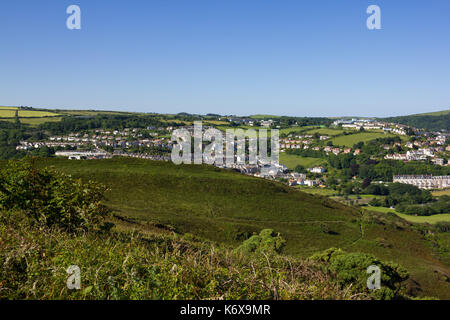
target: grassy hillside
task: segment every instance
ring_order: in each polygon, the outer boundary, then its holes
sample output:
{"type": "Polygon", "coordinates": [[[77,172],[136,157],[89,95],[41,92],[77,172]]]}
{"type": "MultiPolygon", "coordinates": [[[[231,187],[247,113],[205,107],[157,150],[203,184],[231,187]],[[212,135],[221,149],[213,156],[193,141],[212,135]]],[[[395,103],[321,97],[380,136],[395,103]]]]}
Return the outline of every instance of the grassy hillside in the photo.
{"type": "Polygon", "coordinates": [[[336,137],[332,139],[331,140],[333,144],[333,145],[338,146],[353,147],[352,146],[359,142],[365,142],[379,138],[393,137],[395,135],[379,132],[359,132],[354,134],[348,135],[344,135],[336,137]]]}
{"type": "Polygon", "coordinates": [[[418,128],[422,128],[432,130],[450,130],[450,110],[445,110],[445,111],[404,116],[396,117],[392,117],[383,119],[383,120],[396,123],[407,125],[418,128]]]}
{"type": "Polygon", "coordinates": [[[181,299],[361,299],[368,298],[368,293],[355,290],[348,285],[340,286],[324,268],[324,264],[281,256],[271,252],[267,258],[256,254],[247,255],[228,249],[170,234],[144,236],[136,232],[118,232],[69,234],[57,229],[37,228],[31,226],[23,215],[0,213],[0,236],[2,243],[0,250],[0,299],[37,299],[41,300],[118,299],[162,299],[166,300],[181,299]],[[79,266],[82,278],[80,290],[68,290],[66,283],[67,277],[66,268],[71,265],[79,266]]]}
{"type": "Polygon", "coordinates": [[[438,116],[448,115],[450,114],[450,110],[444,110],[446,111],[441,111],[426,113],[416,114],[413,116],[423,116],[423,115],[438,116]]]}
{"type": "Polygon", "coordinates": [[[306,256],[327,247],[332,243],[342,247],[348,246],[360,237],[359,223],[355,222],[359,215],[358,211],[324,198],[317,198],[277,183],[211,167],[190,165],[176,166],[170,163],[146,161],[137,159],[119,159],[92,161],[71,161],[59,160],[42,160],[41,166],[53,166],[57,169],[81,177],[97,180],[106,184],[111,190],[107,193],[108,203],[119,215],[145,226],[163,225],[167,229],[172,229],[181,234],[192,233],[202,238],[232,245],[236,245],[253,233],[265,228],[271,228],[283,233],[284,237],[291,240],[287,243],[286,252],[306,256]],[[322,231],[325,226],[333,230],[336,234],[329,234],[322,231]],[[308,246],[299,246],[298,243],[308,243],[308,246]]]}
{"type": "Polygon", "coordinates": [[[192,234],[198,238],[233,247],[237,246],[254,233],[269,228],[281,233],[286,242],[283,253],[295,257],[307,257],[316,252],[332,247],[339,247],[351,252],[356,251],[374,254],[381,259],[392,260],[401,264],[409,270],[414,280],[420,284],[420,294],[450,298],[450,284],[445,281],[450,273],[448,265],[448,253],[445,249],[433,250],[436,244],[427,240],[419,233],[413,230],[407,222],[391,215],[371,213],[362,213],[355,209],[322,197],[307,194],[280,184],[206,166],[176,166],[170,163],[156,162],[134,159],[121,159],[82,161],[72,161],[61,159],[46,159],[39,162],[39,166],[52,166],[56,169],[86,179],[93,179],[105,183],[110,189],[107,194],[107,204],[115,210],[115,221],[119,230],[136,229],[149,234],[173,232],[181,235],[192,234]]]}
{"type": "Polygon", "coordinates": [[[324,159],[308,157],[301,157],[296,155],[292,155],[284,153],[280,153],[280,163],[287,166],[290,169],[295,169],[298,165],[302,165],[306,168],[322,165],[322,164],[326,163],[326,160],[324,159]]]}

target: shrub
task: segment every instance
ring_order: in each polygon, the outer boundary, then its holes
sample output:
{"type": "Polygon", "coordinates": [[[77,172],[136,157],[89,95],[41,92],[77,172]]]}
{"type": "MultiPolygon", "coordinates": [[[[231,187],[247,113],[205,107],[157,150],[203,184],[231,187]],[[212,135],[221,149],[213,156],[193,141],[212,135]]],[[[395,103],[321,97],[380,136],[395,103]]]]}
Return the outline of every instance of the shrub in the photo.
{"type": "Polygon", "coordinates": [[[263,229],[259,235],[253,235],[248,239],[244,241],[242,245],[235,250],[242,253],[248,254],[256,252],[262,252],[271,254],[274,253],[280,253],[286,241],[281,237],[279,233],[277,234],[271,229],[263,229]]]}
{"type": "Polygon", "coordinates": [[[450,231],[450,222],[438,222],[434,225],[434,229],[438,232],[445,233],[449,233],[450,231]]]}
{"type": "Polygon", "coordinates": [[[91,181],[84,183],[79,179],[74,179],[69,175],[58,173],[48,169],[38,169],[31,158],[23,161],[10,161],[6,167],[0,171],[0,207],[3,211],[12,210],[19,210],[25,212],[30,219],[41,224],[60,227],[68,231],[86,230],[98,226],[99,222],[109,213],[109,209],[100,202],[104,199],[105,186],[91,181]]]}
{"type": "Polygon", "coordinates": [[[358,292],[367,292],[374,298],[379,299],[391,299],[401,297],[402,282],[410,278],[407,270],[397,264],[390,262],[384,262],[371,255],[360,253],[347,253],[340,249],[334,248],[329,249],[315,254],[310,258],[313,260],[326,262],[329,270],[335,275],[339,284],[343,287],[352,285],[352,289],[358,292]],[[381,289],[368,292],[367,288],[367,280],[369,276],[366,272],[367,268],[372,265],[377,265],[381,271],[381,289]]]}

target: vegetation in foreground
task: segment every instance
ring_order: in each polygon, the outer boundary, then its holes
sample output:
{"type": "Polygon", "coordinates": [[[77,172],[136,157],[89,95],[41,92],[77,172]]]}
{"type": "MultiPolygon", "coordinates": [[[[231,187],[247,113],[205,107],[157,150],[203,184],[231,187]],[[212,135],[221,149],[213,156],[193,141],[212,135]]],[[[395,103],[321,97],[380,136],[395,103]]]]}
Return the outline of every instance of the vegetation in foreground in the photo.
{"type": "MultiPolygon", "coordinates": [[[[62,298],[89,299],[369,299],[409,298],[405,281],[410,274],[398,264],[380,261],[370,254],[333,249],[317,253],[310,259],[282,255],[286,240],[281,235],[265,229],[243,241],[236,249],[197,237],[188,233],[182,235],[172,232],[161,233],[145,232],[111,232],[112,224],[99,220],[87,219],[92,223],[85,223],[86,204],[92,198],[94,207],[98,205],[98,188],[83,183],[81,188],[67,189],[66,196],[78,200],[62,204],[46,214],[57,215],[59,219],[43,219],[32,213],[49,210],[48,204],[58,202],[59,194],[48,187],[43,188],[46,192],[35,194],[34,200],[17,205],[17,200],[10,202],[12,194],[29,194],[46,181],[35,177],[53,175],[51,171],[41,170],[27,164],[12,163],[3,172],[22,177],[21,183],[3,179],[0,204],[2,210],[0,228],[2,242],[0,253],[0,298],[19,299],[57,299],[62,298]],[[376,263],[382,268],[382,290],[368,292],[364,285],[367,265],[376,263]],[[82,291],[70,291],[66,288],[67,266],[76,264],[82,268],[82,291]]],[[[64,185],[71,186],[78,182],[70,176],[55,173],[54,181],[65,180],[64,185]]]]}
{"type": "MultiPolygon", "coordinates": [[[[144,237],[136,232],[120,233],[111,232],[112,223],[99,224],[106,214],[100,204],[101,186],[92,182],[84,184],[70,176],[36,168],[32,163],[11,163],[2,172],[0,206],[3,211],[0,217],[0,231],[2,242],[0,254],[0,298],[17,299],[58,299],[62,298],[89,299],[347,299],[376,297],[381,298],[404,297],[400,295],[401,284],[409,275],[400,267],[383,279],[388,287],[377,296],[366,291],[363,285],[353,286],[353,282],[362,282],[367,263],[377,263],[373,259],[359,253],[359,259],[364,263],[345,265],[349,258],[341,251],[339,255],[345,264],[337,267],[331,259],[331,268],[316,262],[322,258],[303,261],[278,255],[285,241],[271,230],[264,230],[250,238],[234,251],[208,243],[174,236],[158,236],[144,237]],[[71,291],[66,288],[66,267],[75,264],[83,269],[83,290],[71,291]],[[98,217],[94,217],[90,210],[99,211],[98,217]],[[63,199],[59,192],[59,188],[66,192],[63,199]],[[344,273],[351,273],[352,277],[342,278],[344,273]],[[82,188],[69,188],[78,185],[82,188]]],[[[380,263],[382,269],[389,265],[380,263]]]]}

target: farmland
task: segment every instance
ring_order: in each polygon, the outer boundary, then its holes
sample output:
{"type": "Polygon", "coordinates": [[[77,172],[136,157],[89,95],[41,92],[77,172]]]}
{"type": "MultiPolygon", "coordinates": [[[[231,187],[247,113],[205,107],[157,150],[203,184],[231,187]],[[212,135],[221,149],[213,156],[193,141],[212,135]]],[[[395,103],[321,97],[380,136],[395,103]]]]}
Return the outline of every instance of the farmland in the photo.
{"type": "Polygon", "coordinates": [[[327,161],[324,159],[308,157],[303,157],[295,155],[285,154],[287,153],[281,153],[280,156],[280,163],[287,166],[290,169],[295,169],[296,166],[300,165],[306,168],[317,166],[324,164],[327,161]]]}
{"type": "Polygon", "coordinates": [[[359,132],[354,134],[338,136],[332,139],[331,140],[334,146],[340,146],[351,147],[354,145],[359,142],[365,142],[373,140],[378,138],[393,137],[395,136],[393,135],[380,132],[359,132]]]}
{"type": "Polygon", "coordinates": [[[57,113],[45,111],[25,110],[18,109],[17,107],[0,107],[0,118],[14,118],[15,116],[16,111],[18,111],[18,114],[19,118],[31,118],[52,117],[59,116],[59,114],[57,113]]]}
{"type": "Polygon", "coordinates": [[[320,128],[319,129],[315,129],[304,132],[307,134],[311,134],[312,135],[318,133],[316,134],[322,135],[331,136],[331,137],[340,135],[344,133],[345,131],[346,130],[338,129],[320,128]]]}

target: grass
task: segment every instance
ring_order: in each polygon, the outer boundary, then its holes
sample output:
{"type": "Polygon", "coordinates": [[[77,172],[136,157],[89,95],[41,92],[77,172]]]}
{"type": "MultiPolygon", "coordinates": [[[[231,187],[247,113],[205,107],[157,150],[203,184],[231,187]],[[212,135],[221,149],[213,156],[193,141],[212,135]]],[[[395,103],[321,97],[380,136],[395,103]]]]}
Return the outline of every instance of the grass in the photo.
{"type": "Polygon", "coordinates": [[[259,299],[347,299],[364,298],[368,294],[356,295],[350,289],[337,285],[326,271],[321,271],[319,263],[270,254],[267,258],[255,255],[242,255],[229,249],[217,247],[210,244],[172,235],[158,235],[144,236],[136,232],[119,233],[71,235],[55,229],[33,228],[26,224],[23,215],[11,218],[0,214],[0,236],[2,240],[0,251],[0,299],[67,300],[93,299],[110,300],[122,299],[133,300],[159,299],[163,300],[222,299],[244,300],[259,299]],[[74,264],[80,268],[81,290],[68,290],[66,283],[68,276],[65,269],[74,264]]]}
{"type": "Polygon", "coordinates": [[[317,126],[304,126],[300,127],[294,127],[284,128],[280,129],[280,134],[286,134],[295,133],[293,134],[303,133],[311,129],[317,128],[317,126]]]}
{"type": "Polygon", "coordinates": [[[310,130],[304,133],[308,134],[313,135],[316,133],[323,135],[329,136],[331,137],[343,134],[345,131],[346,130],[339,129],[321,128],[318,129],[310,130]]]}
{"type": "MultiPolygon", "coordinates": [[[[57,113],[44,111],[32,110],[20,110],[19,108],[18,114],[19,118],[25,118],[32,117],[36,118],[41,117],[48,117],[59,116],[59,114],[57,113]]],[[[15,113],[18,108],[16,107],[0,107],[0,118],[13,118],[15,117],[15,113]]]]}
{"type": "Polygon", "coordinates": [[[433,191],[432,194],[433,196],[438,197],[445,195],[450,196],[450,189],[446,189],[448,190],[441,190],[433,191]]]}
{"type": "Polygon", "coordinates": [[[163,233],[171,230],[180,236],[192,234],[201,241],[208,241],[229,247],[236,247],[253,234],[268,228],[280,233],[287,242],[282,254],[301,259],[330,247],[339,247],[349,252],[361,252],[373,254],[379,258],[399,263],[409,270],[413,279],[421,284],[421,294],[450,299],[450,284],[440,279],[435,270],[450,275],[450,267],[439,260],[429,242],[408,226],[404,220],[381,213],[375,218],[376,212],[360,211],[322,196],[305,193],[278,183],[208,166],[180,165],[136,159],[114,158],[109,160],[71,161],[64,159],[42,159],[38,161],[38,166],[52,166],[56,169],[86,180],[90,179],[102,182],[109,187],[106,204],[114,210],[116,224],[125,230],[136,229],[145,234],[152,234],[157,231],[163,233]],[[389,248],[381,247],[379,238],[390,244],[389,248]]]}
{"type": "Polygon", "coordinates": [[[440,214],[428,216],[417,216],[409,215],[398,212],[393,209],[382,207],[374,207],[370,206],[366,208],[369,210],[372,210],[377,212],[386,213],[390,212],[395,214],[400,217],[410,222],[415,223],[425,223],[434,224],[438,222],[450,222],[450,214],[440,214]]]}
{"type": "Polygon", "coordinates": [[[353,147],[356,143],[361,142],[365,142],[373,140],[379,138],[391,137],[395,136],[391,134],[387,134],[379,132],[359,132],[354,134],[341,136],[331,139],[333,145],[338,146],[353,147]]]}
{"type": "Polygon", "coordinates": [[[307,187],[301,186],[297,186],[297,188],[303,192],[312,194],[316,195],[327,196],[332,196],[336,194],[337,192],[334,190],[325,188],[307,187]]]}
{"type": "Polygon", "coordinates": [[[52,165],[58,169],[76,176],[98,180],[111,188],[107,195],[109,205],[120,215],[128,217],[141,224],[160,224],[172,227],[180,234],[192,233],[202,238],[231,245],[238,245],[242,238],[266,228],[271,228],[282,233],[285,238],[289,240],[285,250],[291,254],[306,256],[328,247],[330,243],[345,246],[358,238],[360,234],[358,224],[352,221],[359,216],[357,211],[326,199],[317,198],[280,184],[253,177],[205,166],[184,165],[176,166],[170,163],[147,161],[136,159],[119,159],[92,161],[71,161],[60,159],[43,161],[42,165],[52,165]],[[334,235],[322,234],[320,223],[331,224],[338,234],[334,235]],[[309,246],[301,246],[297,244],[309,242],[309,246]]]}
{"type": "Polygon", "coordinates": [[[280,163],[287,166],[290,169],[295,169],[296,166],[301,165],[305,167],[306,168],[317,166],[324,164],[326,160],[319,158],[306,157],[302,157],[300,156],[287,154],[283,152],[284,153],[280,153],[280,163]]]}

